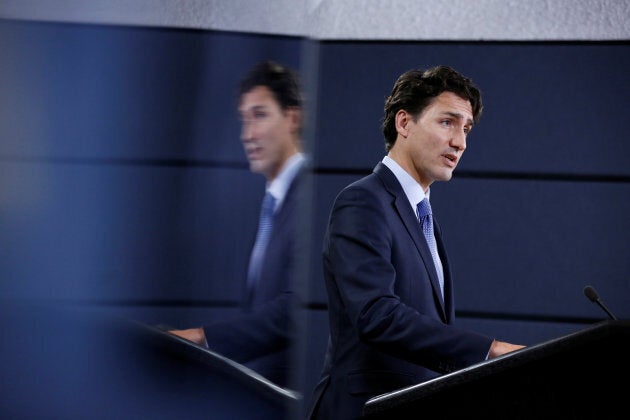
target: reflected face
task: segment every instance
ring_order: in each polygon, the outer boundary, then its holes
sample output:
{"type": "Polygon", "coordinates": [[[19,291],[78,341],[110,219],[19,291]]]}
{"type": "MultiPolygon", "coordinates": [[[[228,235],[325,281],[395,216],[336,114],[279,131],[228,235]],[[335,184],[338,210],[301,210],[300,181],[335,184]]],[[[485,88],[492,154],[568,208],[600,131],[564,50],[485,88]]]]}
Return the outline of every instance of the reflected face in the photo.
{"type": "Polygon", "coordinates": [[[425,192],[434,181],[449,181],[454,170],[466,149],[466,138],[473,125],[472,107],[469,101],[461,98],[452,92],[444,92],[435,98],[431,104],[426,107],[416,119],[404,110],[398,111],[397,120],[398,138],[392,150],[397,162],[420,183],[425,192]]]}
{"type": "Polygon", "coordinates": [[[241,139],[252,172],[263,174],[269,182],[276,177],[287,159],[298,151],[298,140],[299,134],[300,112],[298,108],[290,108],[283,110],[270,89],[264,86],[257,86],[241,96],[238,110],[240,115],[242,124],[241,139]]]}

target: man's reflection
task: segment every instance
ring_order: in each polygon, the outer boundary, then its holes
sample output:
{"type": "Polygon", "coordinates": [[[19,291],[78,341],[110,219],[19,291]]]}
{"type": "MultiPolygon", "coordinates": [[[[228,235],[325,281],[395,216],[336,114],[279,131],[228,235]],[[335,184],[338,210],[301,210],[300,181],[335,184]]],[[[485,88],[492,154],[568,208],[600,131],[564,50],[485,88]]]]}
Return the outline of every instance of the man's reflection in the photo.
{"type": "Polygon", "coordinates": [[[300,183],[305,171],[305,158],[302,153],[301,135],[302,123],[302,97],[297,76],[292,70],[271,61],[265,61],[252,68],[240,83],[238,111],[242,122],[241,138],[251,171],[266,176],[266,193],[262,205],[258,233],[251,254],[247,278],[244,312],[237,317],[196,328],[168,331],[174,334],[209,348],[251,368],[280,386],[290,387],[291,365],[290,348],[295,328],[293,320],[295,269],[300,183]]]}

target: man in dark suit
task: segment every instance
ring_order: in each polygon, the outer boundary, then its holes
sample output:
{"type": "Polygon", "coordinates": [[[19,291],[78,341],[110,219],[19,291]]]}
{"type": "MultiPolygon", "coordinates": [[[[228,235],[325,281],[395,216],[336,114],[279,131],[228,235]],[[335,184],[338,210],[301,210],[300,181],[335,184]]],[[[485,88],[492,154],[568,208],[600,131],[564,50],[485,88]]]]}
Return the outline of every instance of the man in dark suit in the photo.
{"type": "Polygon", "coordinates": [[[302,117],[302,100],[297,76],[293,71],[274,62],[266,61],[253,68],[240,83],[239,90],[239,112],[242,124],[241,140],[252,172],[266,176],[265,207],[270,198],[270,226],[262,222],[252,251],[246,287],[245,310],[241,315],[235,318],[209,324],[203,327],[169,331],[172,333],[209,348],[251,368],[278,385],[286,387],[290,385],[291,375],[291,346],[294,337],[293,310],[296,297],[294,286],[298,240],[297,236],[298,208],[302,189],[300,185],[305,175],[305,158],[302,153],[301,137],[302,117]]]}
{"type": "Polygon", "coordinates": [[[440,66],[426,71],[412,70],[400,76],[385,104],[383,128],[388,154],[369,175],[345,188],[337,197],[332,209],[324,242],[323,261],[329,308],[330,340],[321,380],[314,391],[310,417],[320,419],[352,419],[360,417],[365,402],[374,396],[407,387],[522,347],[453,326],[454,296],[450,265],[437,221],[426,219],[431,184],[435,181],[448,181],[466,147],[466,137],[481,115],[482,105],[480,92],[470,80],[449,67],[440,66]]]}

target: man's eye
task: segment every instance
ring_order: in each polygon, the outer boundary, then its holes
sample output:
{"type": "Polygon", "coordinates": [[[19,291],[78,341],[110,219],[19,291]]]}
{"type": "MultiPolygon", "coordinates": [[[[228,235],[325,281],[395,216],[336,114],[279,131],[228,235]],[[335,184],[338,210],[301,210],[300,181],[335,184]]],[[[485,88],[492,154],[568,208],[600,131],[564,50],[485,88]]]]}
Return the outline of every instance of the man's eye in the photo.
{"type": "Polygon", "coordinates": [[[441,124],[445,126],[449,126],[451,125],[451,121],[449,120],[443,120],[442,119],[441,124]]]}
{"type": "Polygon", "coordinates": [[[260,113],[255,113],[254,115],[254,119],[262,119],[266,117],[266,113],[258,112],[260,113]]]}

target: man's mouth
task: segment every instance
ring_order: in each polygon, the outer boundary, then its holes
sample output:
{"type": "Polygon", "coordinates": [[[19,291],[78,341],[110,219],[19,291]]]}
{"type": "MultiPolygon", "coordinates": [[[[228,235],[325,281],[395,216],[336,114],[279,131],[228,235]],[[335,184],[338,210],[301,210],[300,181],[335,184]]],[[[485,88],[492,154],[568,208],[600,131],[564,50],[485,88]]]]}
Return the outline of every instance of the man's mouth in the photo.
{"type": "Polygon", "coordinates": [[[454,167],[456,166],[458,162],[458,158],[457,155],[449,153],[441,155],[444,157],[445,157],[447,162],[450,166],[454,167]]]}
{"type": "Polygon", "coordinates": [[[260,156],[262,152],[262,148],[258,147],[253,147],[246,149],[246,154],[249,159],[254,159],[260,157],[260,156]]]}

